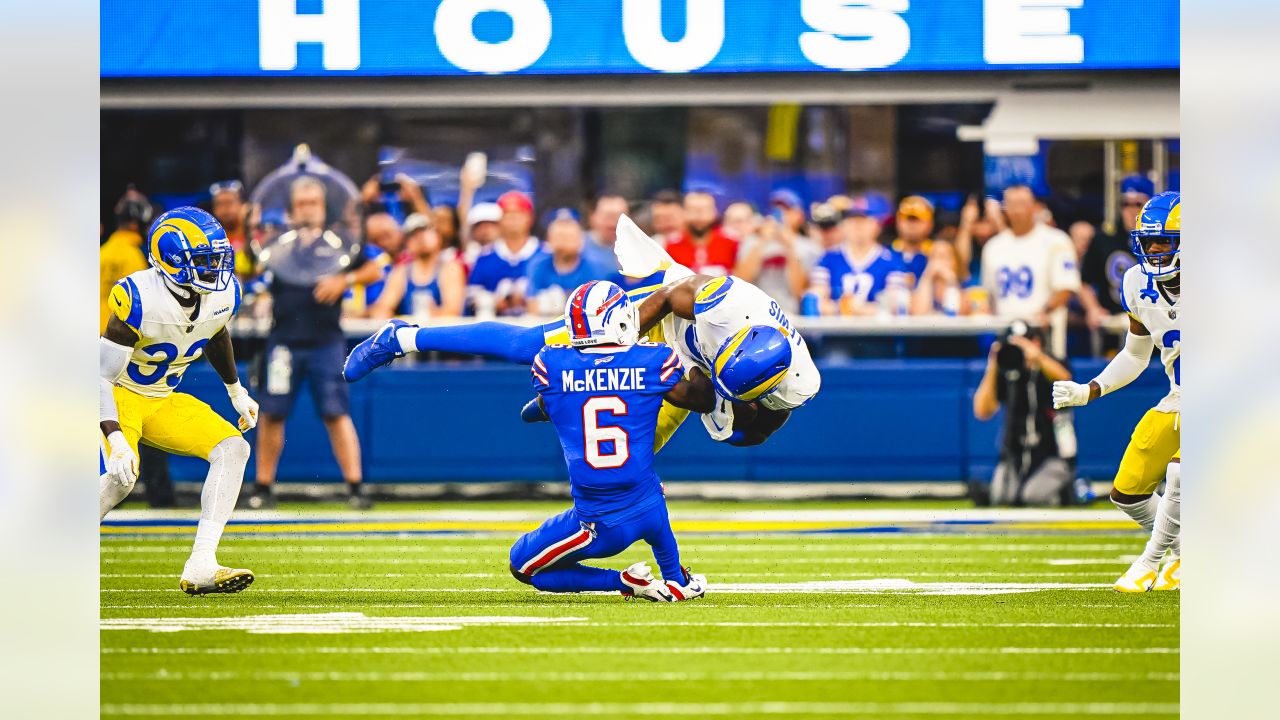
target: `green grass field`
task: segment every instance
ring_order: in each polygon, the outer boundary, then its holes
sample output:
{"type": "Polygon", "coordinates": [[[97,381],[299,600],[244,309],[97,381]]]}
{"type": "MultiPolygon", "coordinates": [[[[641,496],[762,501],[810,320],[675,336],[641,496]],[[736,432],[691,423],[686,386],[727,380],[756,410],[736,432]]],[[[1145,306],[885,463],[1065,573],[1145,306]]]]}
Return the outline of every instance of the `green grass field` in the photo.
{"type": "MultiPolygon", "coordinates": [[[[1036,519],[1014,514],[974,523],[962,511],[931,505],[784,505],[672,502],[684,561],[709,577],[713,590],[703,600],[667,605],[624,601],[616,595],[550,595],[516,583],[506,571],[507,549],[520,530],[563,508],[551,502],[392,506],[364,515],[329,509],[261,516],[243,512],[218,553],[224,564],[253,568],[258,582],[242,595],[191,598],[176,588],[189,547],[193,513],[159,516],[133,512],[104,526],[102,541],[102,714],[160,717],[267,716],[377,717],[627,715],[847,717],[1177,715],[1179,678],[1178,594],[1118,595],[1108,586],[1140,550],[1144,538],[1104,511],[1064,512],[1036,519]],[[174,524],[135,524],[155,517],[184,519],[174,524]]],[[[638,545],[609,564],[617,568],[651,556],[638,545]]]]}

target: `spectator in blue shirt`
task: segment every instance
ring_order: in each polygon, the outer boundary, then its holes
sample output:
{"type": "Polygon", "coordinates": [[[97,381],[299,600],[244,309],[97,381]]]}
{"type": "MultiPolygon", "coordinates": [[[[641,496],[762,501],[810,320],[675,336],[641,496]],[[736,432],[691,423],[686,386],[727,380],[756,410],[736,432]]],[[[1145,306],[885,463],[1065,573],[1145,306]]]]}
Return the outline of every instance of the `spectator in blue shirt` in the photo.
{"type": "Polygon", "coordinates": [[[536,257],[545,254],[538,239],[531,234],[533,219],[533,205],[529,197],[520,191],[510,191],[500,196],[497,203],[503,213],[499,223],[500,237],[478,256],[469,277],[468,294],[475,306],[477,315],[522,315],[526,308],[527,279],[530,262],[536,257]]]}
{"type": "Polygon", "coordinates": [[[892,243],[893,253],[911,277],[913,286],[919,279],[927,266],[932,243],[930,236],[934,227],[934,209],[932,203],[922,196],[912,195],[904,198],[899,205],[895,220],[898,237],[892,243]]]}
{"type": "Polygon", "coordinates": [[[823,315],[860,315],[875,314],[875,303],[892,275],[902,273],[904,269],[899,259],[877,241],[880,227],[878,221],[856,205],[848,210],[841,224],[845,240],[842,245],[825,253],[814,267],[811,278],[811,289],[818,297],[823,315]]]}
{"type": "Polygon", "coordinates": [[[629,212],[629,202],[621,195],[606,193],[598,198],[588,220],[589,230],[585,236],[583,256],[598,272],[596,279],[603,279],[617,273],[617,263],[613,248],[616,241],[616,228],[621,215],[629,212]]]}
{"type": "Polygon", "coordinates": [[[576,214],[570,208],[562,208],[555,211],[547,228],[547,252],[530,261],[529,269],[527,306],[529,313],[548,316],[559,315],[563,310],[569,293],[579,286],[593,279],[603,279],[608,276],[589,262],[584,252],[585,239],[576,214]]]}

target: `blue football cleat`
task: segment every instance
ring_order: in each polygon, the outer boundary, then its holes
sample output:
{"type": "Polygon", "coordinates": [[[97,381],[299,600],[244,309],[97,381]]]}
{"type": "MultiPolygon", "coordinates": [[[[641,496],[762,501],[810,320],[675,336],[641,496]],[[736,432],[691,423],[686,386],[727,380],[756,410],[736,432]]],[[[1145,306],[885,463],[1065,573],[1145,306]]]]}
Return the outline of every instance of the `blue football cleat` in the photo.
{"type": "Polygon", "coordinates": [[[343,366],[343,376],[349,384],[358,381],[377,368],[386,365],[405,354],[396,338],[396,331],[403,327],[409,327],[411,324],[397,319],[391,319],[375,333],[361,342],[352,349],[343,366]]]}

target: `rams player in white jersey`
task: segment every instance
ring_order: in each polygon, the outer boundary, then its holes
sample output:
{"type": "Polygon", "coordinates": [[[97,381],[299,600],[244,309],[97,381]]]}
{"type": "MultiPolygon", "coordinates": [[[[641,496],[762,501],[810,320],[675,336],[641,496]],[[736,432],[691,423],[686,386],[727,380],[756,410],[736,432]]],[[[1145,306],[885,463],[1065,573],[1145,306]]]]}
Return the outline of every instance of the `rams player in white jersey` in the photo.
{"type": "Polygon", "coordinates": [[[1068,381],[1055,382],[1053,389],[1055,408],[1079,406],[1131,383],[1148,366],[1153,347],[1157,347],[1170,384],[1170,392],[1139,421],[1122,459],[1111,494],[1112,502],[1152,534],[1143,554],[1115,584],[1116,591],[1176,590],[1180,584],[1179,535],[1180,517],[1180,192],[1163,192],[1146,203],[1132,232],[1133,250],[1141,262],[1123,275],[1122,298],[1131,320],[1124,348],[1095,379],[1084,385],[1068,381]],[[1153,494],[1162,479],[1166,480],[1165,494],[1158,497],[1153,494]]]}
{"type": "MultiPolygon", "coordinates": [[[[690,407],[703,414],[703,422],[713,439],[738,446],[760,445],[783,424],[792,410],[803,405],[819,392],[821,378],[804,341],[774,300],[750,283],[739,278],[699,276],[675,261],[625,215],[619,219],[615,249],[623,274],[646,279],[661,273],[661,283],[628,292],[633,302],[639,302],[640,329],[651,340],[673,346],[687,367],[701,369],[687,375],[691,388],[690,407]]],[[[351,383],[408,352],[436,351],[482,355],[528,364],[545,344],[567,344],[568,337],[563,320],[529,328],[498,322],[421,328],[394,319],[351,351],[342,374],[351,383]]],[[[691,411],[667,403],[660,412],[655,447],[662,448],[691,411]]],[[[529,421],[546,420],[534,401],[521,414],[529,421]]]]}
{"type": "Polygon", "coordinates": [[[199,208],[182,207],[163,214],[152,223],[147,240],[150,268],[128,275],[112,288],[108,302],[111,316],[100,340],[100,426],[106,441],[100,481],[100,513],[102,517],[129,493],[137,479],[139,441],[172,453],[205,458],[211,465],[201,493],[201,513],[192,552],[181,574],[180,587],[189,594],[232,593],[246,589],[255,579],[250,570],[221,567],[216,558],[216,548],[238,496],[251,449],[240,433],[255,426],[258,406],[238,381],[231,341],[225,328],[240,306],[241,289],[234,275],[234,251],[218,221],[199,208]],[[240,431],[195,397],[175,390],[188,366],[204,354],[223,381],[239,418],[240,431]]]}

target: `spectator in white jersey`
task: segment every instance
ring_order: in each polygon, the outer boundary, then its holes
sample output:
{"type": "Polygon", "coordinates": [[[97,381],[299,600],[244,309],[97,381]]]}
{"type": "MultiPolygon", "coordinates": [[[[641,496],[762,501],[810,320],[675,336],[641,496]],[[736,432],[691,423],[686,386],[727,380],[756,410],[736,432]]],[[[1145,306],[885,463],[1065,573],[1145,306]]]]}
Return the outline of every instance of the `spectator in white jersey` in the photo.
{"type": "Polygon", "coordinates": [[[1066,233],[1037,221],[1036,199],[1031,189],[1024,185],[1015,185],[1005,189],[1003,207],[1008,226],[983,246],[981,266],[982,285],[989,293],[995,315],[1006,320],[1021,320],[1052,329],[1048,346],[1055,355],[1065,355],[1066,304],[1080,288],[1080,275],[1074,246],[1066,233]]]}

